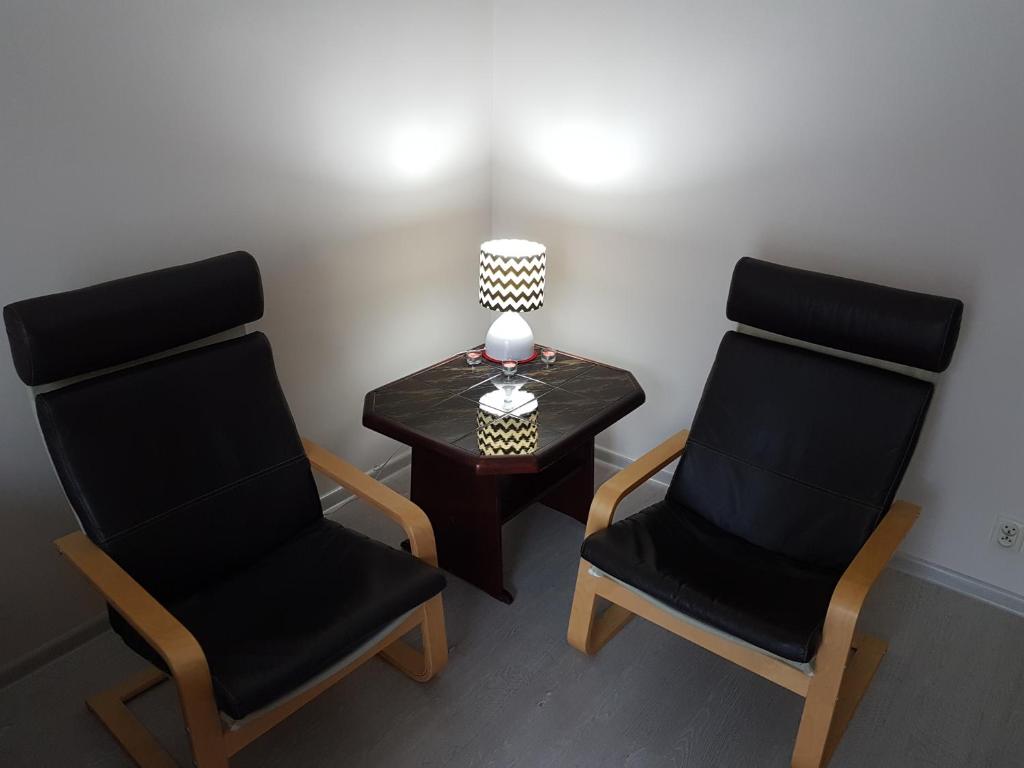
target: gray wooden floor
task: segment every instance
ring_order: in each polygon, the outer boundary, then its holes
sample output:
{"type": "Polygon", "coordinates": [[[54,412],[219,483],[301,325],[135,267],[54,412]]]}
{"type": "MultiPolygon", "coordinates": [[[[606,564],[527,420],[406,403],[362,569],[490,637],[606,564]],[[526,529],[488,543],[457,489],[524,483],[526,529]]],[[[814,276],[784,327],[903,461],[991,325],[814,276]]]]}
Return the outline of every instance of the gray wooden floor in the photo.
{"type": "MultiPolygon", "coordinates": [[[[569,648],[564,639],[582,530],[578,523],[538,504],[506,526],[507,579],[518,598],[508,607],[452,578],[446,596],[451,663],[439,679],[419,686],[376,659],[239,754],[232,767],[291,766],[439,766],[564,766],[654,768],[666,766],[787,767],[802,699],[638,619],[597,656],[589,659],[569,648]]],[[[870,599],[863,626],[891,639],[889,653],[833,761],[834,768],[996,768],[1024,765],[1024,619],[908,576],[889,571],[870,599]]],[[[84,706],[83,699],[143,666],[109,631],[0,692],[0,766],[125,766],[130,764],[84,706]]],[[[134,708],[184,766],[191,764],[172,688],[166,685],[140,699],[134,708]]],[[[336,518],[393,543],[399,531],[353,504],[340,511],[336,518]]],[[[660,488],[641,488],[629,501],[629,512],[651,501],[660,488]]]]}

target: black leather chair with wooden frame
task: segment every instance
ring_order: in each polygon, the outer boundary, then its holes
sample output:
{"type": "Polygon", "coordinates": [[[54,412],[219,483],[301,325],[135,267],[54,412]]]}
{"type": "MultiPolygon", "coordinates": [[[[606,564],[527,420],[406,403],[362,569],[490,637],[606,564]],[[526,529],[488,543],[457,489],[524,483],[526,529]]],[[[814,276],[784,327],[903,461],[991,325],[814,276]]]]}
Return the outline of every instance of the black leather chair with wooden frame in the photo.
{"type": "Polygon", "coordinates": [[[111,625],[152,667],[86,703],[140,767],[171,766],[174,762],[124,703],[169,678],[175,681],[195,764],[201,768],[226,768],[232,755],[377,654],[417,681],[428,681],[446,665],[447,649],[441,592],[446,581],[436,566],[435,541],[427,516],[410,501],[319,446],[299,438],[277,379],[269,344],[262,333],[245,333],[244,324],[263,316],[263,297],[259,269],[250,254],[237,253],[9,305],[3,313],[18,374],[31,388],[46,447],[83,531],[60,538],[56,547],[108,601],[111,625]],[[323,517],[311,466],[397,522],[409,537],[411,555],[368,539],[323,517]],[[415,650],[400,638],[418,628],[423,650],[415,650]]]}
{"type": "Polygon", "coordinates": [[[885,641],[857,631],[858,617],[868,592],[919,515],[918,505],[893,499],[918,438],[934,387],[928,373],[946,370],[956,344],[963,307],[958,300],[899,290],[743,258],[734,271],[726,314],[747,333],[728,332],[723,339],[690,430],[680,431],[607,481],[596,494],[589,515],[568,631],[569,644],[593,655],[636,614],[806,698],[792,759],[793,768],[820,768],[828,762],[886,650],[885,641]],[[621,499],[676,459],[680,459],[664,500],[616,523],[611,522],[621,499]],[[611,604],[599,613],[598,597],[611,604]]]}

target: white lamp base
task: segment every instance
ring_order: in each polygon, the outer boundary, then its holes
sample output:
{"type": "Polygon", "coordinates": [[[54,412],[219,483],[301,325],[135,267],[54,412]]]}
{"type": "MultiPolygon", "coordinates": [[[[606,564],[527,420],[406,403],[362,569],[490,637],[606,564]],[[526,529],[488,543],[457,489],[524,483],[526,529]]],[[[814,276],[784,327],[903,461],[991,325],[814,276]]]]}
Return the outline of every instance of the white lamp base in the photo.
{"type": "Polygon", "coordinates": [[[516,312],[502,312],[491,325],[486,335],[485,356],[493,361],[500,362],[511,360],[526,362],[535,358],[534,339],[531,328],[522,316],[516,312]]]}

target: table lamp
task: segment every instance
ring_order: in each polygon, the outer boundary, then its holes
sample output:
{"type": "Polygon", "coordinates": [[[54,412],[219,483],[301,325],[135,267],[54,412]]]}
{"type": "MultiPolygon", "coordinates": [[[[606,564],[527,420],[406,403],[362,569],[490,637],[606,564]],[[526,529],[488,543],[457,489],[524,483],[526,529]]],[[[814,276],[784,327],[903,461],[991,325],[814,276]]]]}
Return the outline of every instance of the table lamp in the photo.
{"type": "Polygon", "coordinates": [[[513,360],[527,363],[537,357],[532,330],[520,313],[537,309],[543,305],[546,267],[546,250],[543,244],[520,239],[499,239],[483,243],[480,248],[479,302],[482,306],[501,313],[488,329],[483,356],[494,362],[513,360]]]}

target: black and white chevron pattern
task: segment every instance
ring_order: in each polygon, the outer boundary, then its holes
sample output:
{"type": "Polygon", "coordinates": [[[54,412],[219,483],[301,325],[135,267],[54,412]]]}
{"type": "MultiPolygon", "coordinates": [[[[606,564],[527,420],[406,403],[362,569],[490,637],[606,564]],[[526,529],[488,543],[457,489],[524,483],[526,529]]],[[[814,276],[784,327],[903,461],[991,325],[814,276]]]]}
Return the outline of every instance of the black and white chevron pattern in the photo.
{"type": "Polygon", "coordinates": [[[532,453],[537,449],[538,439],[537,411],[533,411],[527,417],[497,416],[480,407],[477,414],[477,436],[478,448],[483,456],[523,455],[532,453]]]}
{"type": "Polygon", "coordinates": [[[481,249],[480,261],[479,301],[481,305],[490,310],[524,312],[538,309],[543,305],[546,267],[546,253],[523,257],[512,257],[492,254],[481,249]]]}

